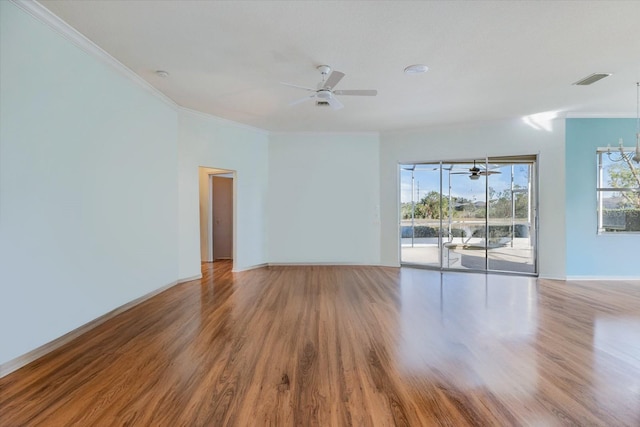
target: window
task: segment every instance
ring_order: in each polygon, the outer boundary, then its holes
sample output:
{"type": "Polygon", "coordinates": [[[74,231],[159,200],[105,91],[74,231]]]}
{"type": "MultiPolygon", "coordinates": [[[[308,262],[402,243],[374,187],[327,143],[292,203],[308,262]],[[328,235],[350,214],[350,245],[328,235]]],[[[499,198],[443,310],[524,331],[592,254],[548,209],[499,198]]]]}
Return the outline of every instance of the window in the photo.
{"type": "Polygon", "coordinates": [[[615,233],[640,232],[640,165],[633,161],[634,150],[620,147],[613,149],[598,149],[597,153],[598,173],[597,193],[598,205],[598,233],[615,233]]]}

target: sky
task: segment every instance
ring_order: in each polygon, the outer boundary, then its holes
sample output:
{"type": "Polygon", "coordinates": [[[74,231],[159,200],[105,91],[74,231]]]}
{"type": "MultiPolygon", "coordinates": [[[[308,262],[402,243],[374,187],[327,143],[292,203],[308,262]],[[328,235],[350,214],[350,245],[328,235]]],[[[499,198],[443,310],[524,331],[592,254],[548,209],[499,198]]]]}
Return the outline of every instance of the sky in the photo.
{"type": "MultiPolygon", "coordinates": [[[[481,176],[478,180],[470,180],[468,171],[472,164],[452,164],[444,163],[443,168],[443,194],[448,197],[449,191],[449,167],[451,167],[451,197],[464,197],[464,198],[477,201],[485,201],[485,176],[481,176]]],[[[439,164],[424,164],[416,165],[414,172],[415,187],[414,192],[414,200],[418,201],[431,191],[440,191],[440,175],[439,164]]],[[[493,174],[489,176],[489,186],[498,191],[510,188],[510,165],[504,166],[490,165],[490,170],[499,171],[499,174],[493,174]]],[[[411,202],[411,171],[406,169],[414,165],[401,165],[401,203],[411,202]]],[[[528,173],[530,166],[525,164],[516,164],[514,168],[514,184],[526,187],[528,182],[528,173]]],[[[478,165],[483,170],[483,165],[478,165]]]]}

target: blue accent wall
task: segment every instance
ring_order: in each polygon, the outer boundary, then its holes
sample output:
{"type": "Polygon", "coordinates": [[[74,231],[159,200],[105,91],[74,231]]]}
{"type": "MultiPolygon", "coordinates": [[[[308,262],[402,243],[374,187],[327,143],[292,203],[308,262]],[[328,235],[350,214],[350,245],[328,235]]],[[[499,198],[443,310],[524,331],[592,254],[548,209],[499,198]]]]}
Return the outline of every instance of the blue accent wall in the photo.
{"type": "Polygon", "coordinates": [[[596,193],[597,175],[597,164],[596,151],[598,147],[617,146],[619,138],[623,138],[625,147],[635,146],[636,119],[566,119],[566,126],[566,240],[566,278],[589,277],[640,277],[640,258],[638,257],[640,244],[640,234],[597,235],[597,197],[596,193]]]}

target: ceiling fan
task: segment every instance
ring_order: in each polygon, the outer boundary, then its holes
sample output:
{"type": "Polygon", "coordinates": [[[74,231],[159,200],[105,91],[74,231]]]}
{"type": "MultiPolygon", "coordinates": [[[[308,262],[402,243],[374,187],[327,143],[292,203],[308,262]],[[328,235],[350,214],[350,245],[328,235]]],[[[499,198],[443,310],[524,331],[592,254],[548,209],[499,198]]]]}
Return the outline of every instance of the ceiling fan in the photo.
{"type": "Polygon", "coordinates": [[[316,106],[330,106],[334,111],[345,107],[336,97],[336,95],[365,96],[377,96],[377,90],[334,90],[335,87],[346,74],[338,71],[332,71],[331,67],[327,65],[321,65],[316,67],[320,72],[322,76],[322,81],[317,85],[317,89],[310,88],[287,83],[281,83],[284,85],[308,91],[313,93],[306,97],[294,101],[288,104],[292,106],[302,103],[306,101],[316,99],[316,106]]]}
{"type": "Polygon", "coordinates": [[[474,159],[473,167],[469,168],[468,172],[450,172],[453,174],[469,174],[469,178],[472,180],[478,180],[481,176],[485,176],[493,174],[499,174],[502,172],[491,170],[486,170],[484,165],[482,169],[476,165],[476,161],[474,159]]]}

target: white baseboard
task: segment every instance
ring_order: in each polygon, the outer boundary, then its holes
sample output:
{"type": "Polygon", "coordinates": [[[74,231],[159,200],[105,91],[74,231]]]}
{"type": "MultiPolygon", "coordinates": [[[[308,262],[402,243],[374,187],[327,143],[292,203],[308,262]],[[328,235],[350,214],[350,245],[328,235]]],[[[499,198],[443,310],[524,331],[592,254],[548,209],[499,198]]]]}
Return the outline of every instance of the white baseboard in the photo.
{"type": "Polygon", "coordinates": [[[199,275],[189,276],[191,277],[182,278],[177,281],[177,284],[183,283],[191,281],[200,279],[202,278],[202,274],[197,274],[199,275]]]}
{"type": "Polygon", "coordinates": [[[382,264],[378,264],[375,266],[386,267],[397,268],[401,268],[401,264],[399,263],[380,263],[382,264]]]}
{"type": "Polygon", "coordinates": [[[237,268],[233,268],[232,271],[233,273],[247,271],[261,268],[266,267],[267,267],[271,264],[265,263],[255,265],[246,267],[237,268]]]}
{"type": "Polygon", "coordinates": [[[564,276],[560,276],[546,275],[539,275],[538,278],[541,279],[550,280],[561,281],[565,281],[568,279],[564,276]]]}
{"type": "Polygon", "coordinates": [[[19,369],[70,342],[76,338],[88,332],[94,328],[122,313],[132,308],[180,283],[194,279],[188,279],[181,281],[175,281],[131,301],[89,322],[37,348],[0,365],[0,378],[1,378],[19,369]]]}
{"type": "Polygon", "coordinates": [[[277,262],[275,263],[268,263],[268,266],[352,266],[356,267],[357,266],[373,266],[378,267],[381,265],[375,264],[362,263],[346,262],[285,262],[281,263],[277,262]]]}
{"type": "MultiPolygon", "coordinates": [[[[231,270],[234,272],[239,272],[251,270],[266,267],[283,267],[320,266],[351,266],[355,267],[360,266],[387,267],[382,265],[374,264],[361,263],[345,262],[274,262],[276,263],[271,262],[269,263],[263,263],[247,267],[240,268],[231,270]]],[[[400,267],[398,266],[391,266],[394,267],[400,267]]]]}
{"type": "Polygon", "coordinates": [[[640,276],[567,276],[565,280],[568,281],[640,281],[640,276]]]}

